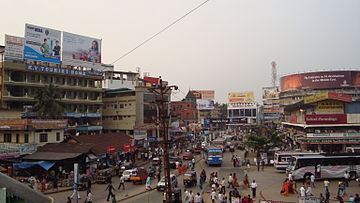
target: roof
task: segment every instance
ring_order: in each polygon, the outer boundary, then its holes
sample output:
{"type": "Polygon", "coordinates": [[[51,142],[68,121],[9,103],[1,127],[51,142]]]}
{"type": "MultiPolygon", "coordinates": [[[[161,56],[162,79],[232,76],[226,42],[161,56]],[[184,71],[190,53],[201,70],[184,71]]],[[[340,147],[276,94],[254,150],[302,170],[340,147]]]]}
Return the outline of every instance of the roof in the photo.
{"type": "Polygon", "coordinates": [[[23,159],[28,160],[62,160],[66,159],[75,158],[83,154],[84,153],[70,153],[52,152],[35,152],[35,153],[28,155],[24,157],[23,158],[23,159]]]}
{"type": "Polygon", "coordinates": [[[41,147],[36,151],[41,152],[52,152],[71,153],[87,153],[92,150],[93,144],[83,143],[49,143],[41,147]]]}
{"type": "Polygon", "coordinates": [[[107,152],[108,147],[115,147],[116,150],[123,149],[124,149],[124,145],[127,144],[131,143],[131,137],[125,134],[121,133],[108,133],[106,134],[86,135],[77,136],[73,136],[71,139],[75,140],[77,143],[84,144],[92,144],[91,151],[92,151],[96,154],[103,154],[107,152]]]}

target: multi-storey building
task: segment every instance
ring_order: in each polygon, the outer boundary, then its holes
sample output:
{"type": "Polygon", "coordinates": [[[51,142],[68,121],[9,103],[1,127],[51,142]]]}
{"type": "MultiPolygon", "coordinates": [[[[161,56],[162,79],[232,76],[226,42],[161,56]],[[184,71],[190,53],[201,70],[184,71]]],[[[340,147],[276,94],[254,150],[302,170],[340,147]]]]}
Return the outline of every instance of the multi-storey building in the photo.
{"type": "Polygon", "coordinates": [[[192,91],[189,91],[186,96],[182,101],[177,101],[171,102],[171,116],[173,121],[178,120],[180,120],[185,123],[186,127],[187,126],[191,123],[197,123],[198,121],[198,115],[199,115],[197,107],[196,98],[192,91]]]}

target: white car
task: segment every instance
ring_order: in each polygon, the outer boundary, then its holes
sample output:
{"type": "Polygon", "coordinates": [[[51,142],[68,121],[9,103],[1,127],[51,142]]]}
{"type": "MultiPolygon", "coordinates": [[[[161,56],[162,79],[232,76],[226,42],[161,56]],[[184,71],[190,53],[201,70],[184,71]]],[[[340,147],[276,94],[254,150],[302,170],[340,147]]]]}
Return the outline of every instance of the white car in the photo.
{"type": "Polygon", "coordinates": [[[123,176],[125,181],[130,181],[131,174],[132,175],[136,175],[136,169],[128,169],[130,170],[125,170],[122,175],[123,176]]]}
{"type": "MultiPolygon", "coordinates": [[[[157,185],[157,189],[158,191],[165,190],[165,177],[163,176],[160,181],[159,181],[157,185]]],[[[173,174],[172,175],[171,173],[170,178],[171,187],[177,187],[178,183],[177,181],[177,177],[173,174]]]]}

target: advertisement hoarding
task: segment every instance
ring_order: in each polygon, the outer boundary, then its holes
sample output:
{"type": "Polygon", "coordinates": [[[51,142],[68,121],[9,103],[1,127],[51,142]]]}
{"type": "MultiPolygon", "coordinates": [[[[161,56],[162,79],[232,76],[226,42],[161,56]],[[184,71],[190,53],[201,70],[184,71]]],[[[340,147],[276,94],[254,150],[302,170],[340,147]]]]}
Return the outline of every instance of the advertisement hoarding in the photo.
{"type": "Polygon", "coordinates": [[[344,103],[343,103],[339,101],[332,101],[326,100],[328,101],[322,101],[318,102],[316,107],[316,111],[328,111],[335,112],[333,111],[340,112],[344,112],[344,103]]]}
{"type": "Polygon", "coordinates": [[[29,24],[25,24],[25,37],[24,54],[24,58],[27,59],[46,62],[55,63],[60,64],[61,42],[61,31],[29,24]]]}
{"type": "Polygon", "coordinates": [[[196,98],[199,99],[205,99],[205,100],[209,99],[214,100],[215,98],[215,91],[213,90],[194,90],[193,92],[196,98]]]}
{"type": "Polygon", "coordinates": [[[320,72],[304,73],[285,76],[280,78],[281,91],[286,91],[306,89],[314,89],[339,88],[353,86],[356,84],[356,78],[351,78],[357,76],[355,73],[355,75],[350,71],[329,71],[325,72],[320,72]]]}
{"type": "Polygon", "coordinates": [[[14,36],[8,35],[5,34],[5,50],[4,59],[7,60],[20,60],[20,61],[24,59],[24,48],[25,38],[21,37],[14,36]]]}
{"type": "Polygon", "coordinates": [[[228,96],[228,103],[238,103],[251,102],[255,102],[254,97],[254,93],[252,92],[238,92],[234,93],[229,93],[228,96]]]}
{"type": "Polygon", "coordinates": [[[279,99],[279,96],[280,92],[279,87],[264,87],[263,90],[263,96],[262,94],[263,99],[279,99]]]}
{"type": "Polygon", "coordinates": [[[42,119],[29,119],[31,120],[27,120],[27,125],[28,125],[35,129],[57,129],[66,128],[67,126],[67,120],[60,120],[42,119]]]}
{"type": "Polygon", "coordinates": [[[322,93],[306,97],[304,97],[304,104],[312,103],[324,100],[330,99],[337,100],[345,102],[352,102],[352,96],[350,95],[341,94],[337,93],[329,92],[325,92],[327,93],[322,93]]]}
{"type": "Polygon", "coordinates": [[[347,118],[346,114],[317,114],[315,115],[305,115],[305,120],[306,124],[342,124],[346,124],[347,122],[347,118]]]}
{"type": "Polygon", "coordinates": [[[145,82],[145,86],[148,87],[156,86],[160,84],[160,78],[149,77],[145,77],[143,78],[145,82]]]}
{"type": "Polygon", "coordinates": [[[197,102],[197,106],[198,110],[210,110],[214,109],[214,100],[208,99],[197,99],[196,102],[197,102]]]}
{"type": "Polygon", "coordinates": [[[63,44],[62,59],[62,63],[65,65],[78,66],[91,68],[95,70],[102,71],[101,60],[102,60],[101,55],[101,40],[84,36],[74,34],[66,32],[63,32],[63,44]]]}
{"type": "Polygon", "coordinates": [[[256,108],[256,103],[254,102],[244,102],[240,103],[228,103],[227,105],[227,109],[249,109],[256,108]]]}

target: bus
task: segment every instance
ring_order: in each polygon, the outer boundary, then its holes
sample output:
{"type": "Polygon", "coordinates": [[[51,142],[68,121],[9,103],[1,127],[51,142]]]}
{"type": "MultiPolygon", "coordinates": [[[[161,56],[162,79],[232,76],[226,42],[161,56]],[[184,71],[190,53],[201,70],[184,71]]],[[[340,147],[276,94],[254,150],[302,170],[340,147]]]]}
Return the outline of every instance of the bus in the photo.
{"type": "Polygon", "coordinates": [[[216,165],[221,166],[222,164],[223,154],[223,150],[221,148],[217,147],[210,147],[212,148],[207,148],[204,154],[205,156],[205,161],[208,165],[209,166],[216,165]]]}
{"type": "Polygon", "coordinates": [[[221,147],[225,152],[226,140],[223,138],[216,138],[216,139],[212,141],[212,145],[219,147],[221,147]]]}
{"type": "Polygon", "coordinates": [[[286,170],[287,166],[288,166],[288,162],[290,158],[290,157],[295,156],[303,156],[314,155],[318,155],[321,153],[311,152],[298,152],[294,151],[296,152],[275,152],[274,159],[274,167],[279,170],[286,170]]]}
{"type": "Polygon", "coordinates": [[[287,173],[291,173],[294,180],[308,179],[312,175],[314,175],[316,179],[322,179],[343,178],[346,171],[350,174],[350,178],[354,179],[360,175],[360,155],[342,155],[323,155],[301,156],[294,156],[289,160],[289,164],[287,168],[287,173]]]}

